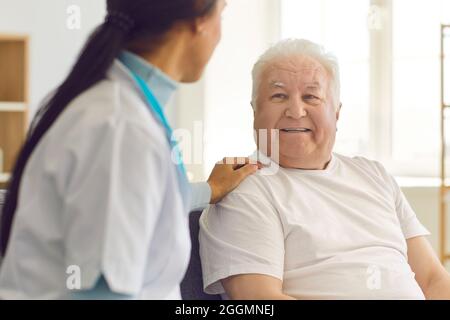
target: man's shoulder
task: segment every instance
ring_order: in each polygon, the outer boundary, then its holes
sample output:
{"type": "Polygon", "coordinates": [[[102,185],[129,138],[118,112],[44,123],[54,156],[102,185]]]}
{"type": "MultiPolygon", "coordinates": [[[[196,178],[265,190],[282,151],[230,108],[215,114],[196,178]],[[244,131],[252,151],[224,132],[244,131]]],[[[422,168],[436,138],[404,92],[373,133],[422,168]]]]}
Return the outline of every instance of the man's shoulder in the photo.
{"type": "Polygon", "coordinates": [[[207,207],[204,212],[203,219],[209,213],[213,211],[224,210],[244,210],[244,208],[252,208],[249,212],[253,210],[257,207],[274,208],[272,201],[273,201],[271,194],[270,183],[271,177],[265,175],[259,171],[251,175],[241,182],[239,186],[227,195],[218,203],[207,207]]]}
{"type": "Polygon", "coordinates": [[[247,177],[239,186],[227,195],[219,202],[213,205],[209,205],[203,212],[200,221],[200,223],[203,229],[207,225],[211,225],[220,222],[222,229],[227,227],[227,223],[233,226],[236,221],[262,221],[261,217],[277,215],[276,205],[273,202],[270,186],[272,176],[266,176],[260,172],[257,172],[252,175],[247,177]]]}
{"type": "Polygon", "coordinates": [[[358,164],[369,165],[376,162],[377,161],[368,158],[364,156],[358,155],[353,156],[349,156],[334,152],[333,155],[334,156],[340,161],[346,163],[354,163],[358,164]]]}
{"type": "Polygon", "coordinates": [[[342,155],[343,154],[334,153],[334,155],[343,165],[352,166],[356,166],[371,172],[378,174],[384,173],[386,171],[384,167],[379,161],[367,158],[367,157],[356,155],[358,156],[351,156],[353,157],[342,155]]]}
{"type": "Polygon", "coordinates": [[[246,195],[258,197],[262,197],[267,198],[268,195],[270,195],[270,186],[276,178],[276,174],[268,174],[265,169],[261,169],[244,179],[237,188],[230,193],[230,195],[246,195]]]}
{"type": "MultiPolygon", "coordinates": [[[[376,181],[380,185],[386,186],[393,184],[393,179],[392,175],[388,172],[381,162],[374,160],[361,156],[356,156],[350,157],[338,154],[334,154],[342,166],[359,175],[368,178],[372,181],[376,181]]],[[[346,173],[346,170],[342,171],[346,173]]]]}

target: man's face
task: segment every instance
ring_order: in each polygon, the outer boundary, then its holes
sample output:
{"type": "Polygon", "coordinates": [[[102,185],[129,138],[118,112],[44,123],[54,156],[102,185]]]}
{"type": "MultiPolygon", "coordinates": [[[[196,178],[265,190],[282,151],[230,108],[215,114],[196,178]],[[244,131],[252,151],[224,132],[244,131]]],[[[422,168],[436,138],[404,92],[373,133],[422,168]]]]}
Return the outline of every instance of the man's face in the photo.
{"type": "Polygon", "coordinates": [[[293,56],[293,57],[276,60],[265,69],[262,75],[255,107],[254,129],[267,129],[270,137],[270,129],[279,129],[276,136],[279,140],[279,163],[282,167],[312,169],[323,169],[330,159],[336,132],[336,124],[340,111],[335,107],[338,102],[334,101],[330,84],[330,76],[326,70],[319,62],[312,58],[304,56],[293,56]]]}

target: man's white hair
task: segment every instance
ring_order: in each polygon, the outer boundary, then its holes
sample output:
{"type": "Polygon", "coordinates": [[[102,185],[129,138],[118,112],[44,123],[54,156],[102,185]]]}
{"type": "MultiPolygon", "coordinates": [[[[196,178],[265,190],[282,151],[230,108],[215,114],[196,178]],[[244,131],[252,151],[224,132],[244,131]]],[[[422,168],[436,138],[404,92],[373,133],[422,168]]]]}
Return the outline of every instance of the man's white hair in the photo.
{"type": "Polygon", "coordinates": [[[254,109],[256,106],[256,102],[261,81],[262,74],[271,63],[282,58],[288,58],[294,56],[308,56],[318,61],[326,70],[330,76],[330,83],[334,100],[333,102],[337,108],[340,102],[340,80],[339,67],[337,59],[332,53],[327,51],[321,46],[308,40],[302,39],[287,39],[278,42],[264,53],[260,57],[253,67],[252,75],[253,81],[252,104],[254,109]]]}

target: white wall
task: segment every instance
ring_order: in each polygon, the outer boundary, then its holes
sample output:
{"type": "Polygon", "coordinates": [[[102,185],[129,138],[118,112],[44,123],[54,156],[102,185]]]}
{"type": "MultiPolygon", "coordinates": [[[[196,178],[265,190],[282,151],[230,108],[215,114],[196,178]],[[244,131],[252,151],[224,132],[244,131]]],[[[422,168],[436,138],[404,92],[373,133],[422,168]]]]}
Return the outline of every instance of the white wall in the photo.
{"type": "Polygon", "coordinates": [[[105,9],[105,1],[95,0],[41,0],[37,1],[23,0],[0,0],[0,33],[13,33],[26,34],[30,36],[30,84],[30,106],[32,115],[38,104],[45,95],[59,84],[67,74],[87,37],[94,27],[103,20],[105,9]],[[69,30],[66,25],[68,15],[66,11],[69,5],[78,5],[81,10],[81,30],[69,30]]]}
{"type": "Polygon", "coordinates": [[[202,81],[198,84],[182,86],[174,105],[177,111],[169,110],[176,123],[175,127],[189,129],[193,135],[194,122],[203,126],[203,131],[200,138],[202,151],[203,165],[197,164],[187,165],[188,170],[192,173],[194,181],[200,181],[207,178],[214,163],[226,156],[248,156],[255,148],[252,135],[253,116],[250,104],[251,94],[251,70],[259,55],[279,38],[279,27],[277,18],[279,13],[279,2],[272,0],[228,0],[228,4],[223,17],[223,26],[222,39],[213,57],[208,66],[202,81]]]}
{"type": "Polygon", "coordinates": [[[252,87],[251,70],[260,55],[271,45],[278,41],[280,36],[280,27],[279,22],[280,2],[271,0],[230,0],[225,16],[223,40],[216,53],[214,59],[211,63],[206,75],[205,128],[205,162],[204,175],[208,173],[214,162],[225,156],[249,156],[256,148],[253,137],[253,111],[250,104],[252,87]]]}

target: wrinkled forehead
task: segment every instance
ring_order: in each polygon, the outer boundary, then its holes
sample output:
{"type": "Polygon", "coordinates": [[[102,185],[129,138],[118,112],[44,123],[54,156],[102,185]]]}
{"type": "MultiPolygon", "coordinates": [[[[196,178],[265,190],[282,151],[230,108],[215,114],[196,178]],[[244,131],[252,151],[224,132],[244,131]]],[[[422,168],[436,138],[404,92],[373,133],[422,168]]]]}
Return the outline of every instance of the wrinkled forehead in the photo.
{"type": "Polygon", "coordinates": [[[327,90],[329,79],[329,74],[325,68],[316,60],[310,57],[304,56],[293,56],[295,57],[284,58],[272,61],[266,67],[261,76],[261,85],[267,88],[272,87],[316,87],[319,89],[327,90]]]}

